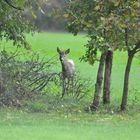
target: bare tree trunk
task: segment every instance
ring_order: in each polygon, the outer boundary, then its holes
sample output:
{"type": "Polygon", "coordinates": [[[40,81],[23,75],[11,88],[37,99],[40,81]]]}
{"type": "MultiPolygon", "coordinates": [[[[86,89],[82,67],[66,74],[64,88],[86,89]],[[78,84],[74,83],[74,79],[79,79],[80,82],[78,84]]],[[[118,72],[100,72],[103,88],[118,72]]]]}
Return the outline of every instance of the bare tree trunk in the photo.
{"type": "Polygon", "coordinates": [[[135,46],[132,50],[128,50],[128,59],[125,71],[124,82],[123,93],[121,105],[121,110],[123,110],[121,111],[126,110],[127,100],[128,96],[128,92],[129,80],[129,76],[132,63],[133,58],[136,53],[139,52],[140,52],[140,40],[138,40],[135,45],[135,46]]]}
{"type": "Polygon", "coordinates": [[[111,77],[112,66],[113,52],[112,51],[108,51],[106,55],[105,65],[104,80],[103,95],[103,103],[105,104],[110,103],[110,91],[111,77]]]}
{"type": "Polygon", "coordinates": [[[132,62],[134,55],[135,54],[131,51],[128,51],[128,58],[126,67],[125,71],[124,82],[123,93],[121,105],[121,110],[126,110],[127,100],[128,96],[128,92],[129,80],[129,76],[132,62]]]}
{"type": "Polygon", "coordinates": [[[96,82],[95,87],[95,92],[93,102],[90,107],[92,111],[95,111],[99,105],[99,101],[100,97],[101,89],[103,77],[104,63],[105,63],[106,53],[102,53],[101,58],[100,56],[100,61],[98,70],[96,82]]]}

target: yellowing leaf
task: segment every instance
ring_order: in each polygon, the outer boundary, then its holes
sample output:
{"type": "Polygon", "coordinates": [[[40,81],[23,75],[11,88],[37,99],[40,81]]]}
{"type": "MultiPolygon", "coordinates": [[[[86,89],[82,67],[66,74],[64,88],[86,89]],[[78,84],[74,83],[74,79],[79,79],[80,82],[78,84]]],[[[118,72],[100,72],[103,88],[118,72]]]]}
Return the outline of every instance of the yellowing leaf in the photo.
{"type": "Polygon", "coordinates": [[[100,10],[100,6],[98,4],[95,8],[95,10],[100,10]]]}

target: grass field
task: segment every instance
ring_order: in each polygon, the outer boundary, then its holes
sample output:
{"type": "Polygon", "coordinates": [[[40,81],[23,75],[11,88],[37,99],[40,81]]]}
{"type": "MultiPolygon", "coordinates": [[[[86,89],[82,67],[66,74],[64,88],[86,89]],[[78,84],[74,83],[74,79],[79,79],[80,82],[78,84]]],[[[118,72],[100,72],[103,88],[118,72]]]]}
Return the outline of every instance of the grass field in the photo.
{"type": "Polygon", "coordinates": [[[99,116],[98,114],[92,114],[94,115],[88,114],[75,115],[65,114],[61,115],[34,113],[27,113],[12,111],[14,112],[4,111],[0,114],[1,119],[0,120],[0,140],[42,140],[46,139],[55,140],[89,140],[95,139],[100,140],[111,140],[109,139],[116,140],[139,140],[140,138],[139,129],[140,131],[140,115],[130,116],[126,114],[108,115],[103,114],[99,116]]]}
{"type": "MultiPolygon", "coordinates": [[[[88,38],[83,34],[81,34],[77,36],[73,36],[72,34],[64,33],[58,33],[48,32],[46,33],[37,33],[33,36],[29,35],[27,35],[27,39],[32,48],[32,50],[39,53],[40,55],[45,56],[50,58],[56,56],[57,59],[58,57],[58,55],[56,51],[56,48],[59,47],[64,49],[69,48],[71,49],[71,53],[69,54],[69,58],[74,60],[76,67],[76,68],[82,75],[83,76],[89,77],[93,79],[95,82],[98,64],[97,62],[94,66],[90,66],[88,63],[82,62],[80,62],[79,58],[83,55],[85,51],[85,47],[84,46],[87,42],[88,38]],[[88,68],[88,72],[87,70],[88,68]]],[[[126,63],[127,59],[127,53],[125,52],[116,52],[114,55],[112,77],[112,91],[113,89],[115,93],[119,92],[118,93],[122,91],[123,77],[126,63]]],[[[136,56],[133,62],[130,77],[130,90],[139,90],[139,82],[136,82],[140,80],[139,72],[140,70],[140,61],[139,61],[136,56]]],[[[7,43],[4,41],[1,46],[5,46],[5,48],[7,48],[11,51],[15,50],[12,46],[11,48],[11,43],[7,43]]],[[[58,69],[61,70],[61,66],[60,65],[58,66],[57,64],[58,69]]]]}
{"type": "MultiPolygon", "coordinates": [[[[98,63],[97,62],[94,66],[90,66],[88,63],[82,62],[80,62],[79,58],[83,55],[85,51],[85,47],[84,46],[87,42],[88,38],[83,34],[77,35],[79,36],[74,36],[70,34],[66,33],[55,33],[47,32],[49,33],[34,34],[36,35],[32,37],[29,35],[27,35],[27,38],[31,45],[33,50],[38,52],[42,55],[44,56],[51,57],[56,56],[57,60],[58,59],[58,55],[56,51],[56,47],[59,46],[59,47],[64,49],[69,48],[71,48],[71,53],[69,54],[69,58],[74,60],[76,67],[76,69],[80,72],[83,77],[88,77],[88,78],[93,80],[94,84],[95,82],[98,65],[98,63]]],[[[127,56],[126,52],[116,52],[114,55],[114,60],[112,74],[112,84],[111,89],[113,93],[112,94],[112,99],[115,100],[119,100],[122,94],[123,82],[123,78],[126,64],[127,60],[127,56]]],[[[131,71],[130,76],[130,84],[129,88],[131,95],[130,93],[130,98],[136,96],[140,99],[140,88],[139,90],[140,84],[139,85],[140,78],[140,74],[139,76],[140,68],[140,62],[136,56],[133,62],[131,71]]],[[[58,60],[58,65],[56,66],[61,72],[61,67],[58,60]]]]}
{"type": "MultiPolygon", "coordinates": [[[[88,76],[93,78],[94,80],[96,77],[96,75],[98,63],[94,66],[90,66],[90,65],[84,62],[80,62],[79,58],[83,55],[85,51],[85,47],[84,46],[87,42],[88,38],[83,34],[76,36],[70,35],[72,34],[62,33],[40,33],[42,34],[37,34],[33,37],[32,38],[29,34],[27,37],[29,41],[32,46],[33,50],[38,52],[39,51],[42,55],[46,55],[50,57],[57,55],[56,48],[56,47],[60,46],[59,47],[64,49],[69,48],[71,48],[71,52],[69,56],[69,58],[74,60],[76,64],[76,68],[81,72],[83,76],[88,76]],[[88,68],[88,72],[87,70],[88,68]]],[[[123,82],[123,76],[125,68],[125,66],[127,58],[127,54],[124,52],[117,52],[116,54],[115,52],[114,60],[112,76],[112,84],[113,88],[120,89],[123,82]],[[118,81],[119,79],[119,83],[118,81]]],[[[139,81],[140,79],[139,73],[140,69],[140,62],[136,57],[135,60],[133,62],[132,69],[130,77],[130,87],[135,89],[139,89],[139,83],[135,81],[139,81]]]]}
{"type": "MultiPolygon", "coordinates": [[[[110,109],[110,112],[98,112],[94,114],[86,113],[83,111],[72,113],[70,113],[68,109],[67,112],[61,113],[57,112],[47,113],[26,113],[23,111],[10,109],[6,110],[2,109],[0,111],[0,140],[57,140],[94,140],[92,139],[99,140],[136,140],[140,140],[140,91],[140,61],[135,57],[133,64],[130,76],[129,100],[128,103],[132,106],[130,107],[136,106],[134,109],[125,113],[115,112],[113,113],[110,109]]],[[[88,77],[95,82],[98,64],[97,62],[93,67],[84,62],[80,62],[79,59],[84,53],[84,45],[87,41],[87,37],[83,34],[81,34],[75,37],[70,34],[64,33],[44,33],[36,34],[32,37],[31,35],[27,35],[27,39],[32,46],[32,50],[38,52],[43,56],[50,57],[57,56],[56,47],[58,46],[61,48],[71,48],[71,52],[69,58],[73,59],[76,65],[76,69],[80,72],[82,77],[88,77]]],[[[123,84],[123,77],[127,56],[125,52],[116,52],[114,56],[113,70],[112,73],[111,99],[112,103],[119,107],[123,84]]],[[[11,48],[11,43],[7,43],[4,41],[1,43],[10,50],[8,51],[13,51],[13,48],[11,48]]],[[[61,70],[59,62],[55,69],[61,70]]]]}

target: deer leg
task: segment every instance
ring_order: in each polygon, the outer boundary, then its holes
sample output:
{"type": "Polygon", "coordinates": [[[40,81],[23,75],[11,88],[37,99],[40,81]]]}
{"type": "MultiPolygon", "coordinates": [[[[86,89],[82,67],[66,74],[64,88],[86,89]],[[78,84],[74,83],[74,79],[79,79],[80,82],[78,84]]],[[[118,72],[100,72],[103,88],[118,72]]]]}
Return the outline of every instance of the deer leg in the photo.
{"type": "Polygon", "coordinates": [[[72,76],[71,81],[71,86],[72,94],[74,94],[74,78],[72,76]]]}
{"type": "Polygon", "coordinates": [[[66,83],[65,79],[63,79],[62,84],[62,99],[65,94],[66,92],[66,83]]]}
{"type": "Polygon", "coordinates": [[[68,95],[70,84],[70,79],[66,79],[68,80],[67,83],[67,93],[68,95]]]}
{"type": "Polygon", "coordinates": [[[69,90],[73,96],[74,92],[74,81],[73,77],[71,77],[69,83],[69,89],[71,90],[69,90]]]}
{"type": "Polygon", "coordinates": [[[61,97],[62,99],[65,93],[65,79],[63,77],[62,82],[62,97],[61,97]]]}

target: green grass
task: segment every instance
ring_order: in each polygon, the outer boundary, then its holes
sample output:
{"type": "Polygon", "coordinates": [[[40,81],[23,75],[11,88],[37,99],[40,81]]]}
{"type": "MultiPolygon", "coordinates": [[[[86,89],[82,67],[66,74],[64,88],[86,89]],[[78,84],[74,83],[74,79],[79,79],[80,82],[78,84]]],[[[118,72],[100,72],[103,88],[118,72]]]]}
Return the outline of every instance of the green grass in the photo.
{"type": "MultiPolygon", "coordinates": [[[[37,33],[33,36],[29,35],[27,35],[27,39],[32,48],[33,51],[37,52],[43,56],[49,57],[50,58],[54,56],[55,56],[58,61],[58,66],[57,64],[55,68],[61,71],[61,67],[58,59],[58,55],[56,51],[56,47],[59,46],[59,47],[64,49],[69,48],[71,48],[71,53],[69,54],[69,58],[74,60],[76,67],[76,69],[80,72],[83,77],[88,77],[88,78],[93,80],[93,83],[95,83],[98,65],[98,61],[94,66],[90,66],[88,63],[82,62],[80,62],[79,58],[83,55],[85,51],[85,47],[84,46],[87,42],[88,38],[83,34],[81,34],[77,36],[73,36],[72,34],[64,33],[45,32],[43,33],[37,33]]],[[[123,80],[124,74],[126,62],[127,62],[127,53],[125,52],[116,52],[114,55],[113,65],[112,76],[112,83],[111,87],[112,95],[112,100],[120,100],[121,94],[122,96],[123,80]]],[[[134,93],[140,100],[140,91],[139,86],[140,76],[139,71],[140,73],[140,61],[136,58],[134,58],[130,75],[130,79],[129,88],[130,94],[129,98],[134,97],[134,93]]],[[[3,42],[3,43],[10,51],[14,49],[11,47],[11,43],[6,44],[8,43],[3,42]]]]}
{"type": "MultiPolygon", "coordinates": [[[[84,62],[80,62],[79,58],[85,53],[85,49],[84,45],[86,44],[88,39],[85,34],[81,34],[77,36],[73,36],[72,34],[64,33],[46,32],[48,33],[44,32],[42,33],[35,33],[35,36],[27,35],[27,39],[32,48],[31,52],[32,51],[38,52],[41,56],[45,56],[47,58],[55,57],[58,62],[56,66],[54,66],[54,69],[56,69],[61,72],[61,67],[56,49],[59,45],[59,47],[64,49],[69,48],[71,49],[71,53],[69,54],[69,58],[74,60],[76,66],[76,70],[80,72],[82,77],[86,77],[94,81],[92,82],[95,83],[98,66],[98,62],[96,62],[94,66],[90,66],[89,64],[84,62]]],[[[127,53],[125,52],[115,52],[113,62],[112,78],[111,81],[112,82],[111,87],[112,94],[111,95],[111,100],[116,101],[120,101],[121,95],[122,97],[123,80],[126,62],[127,62],[127,53]]],[[[129,92],[130,93],[129,98],[130,102],[134,101],[136,97],[139,101],[140,99],[140,90],[139,86],[140,76],[139,71],[140,73],[140,61],[135,57],[133,62],[131,71],[130,75],[129,92]]],[[[3,46],[11,51],[15,50],[11,43],[7,43],[6,41],[3,41],[1,45],[3,49],[3,46]]],[[[91,97],[93,96],[91,91],[91,97]]],[[[30,52],[29,50],[28,53],[30,52]]]]}
{"type": "MultiPolygon", "coordinates": [[[[88,106],[91,101],[91,98],[86,105],[78,106],[79,111],[73,111],[71,112],[69,108],[67,108],[61,112],[60,110],[50,111],[47,110],[45,113],[25,113],[26,111],[6,110],[0,109],[0,140],[48,140],[80,140],[110,140],[108,139],[117,140],[139,140],[140,138],[139,130],[140,130],[140,91],[139,83],[140,79],[140,61],[136,58],[134,59],[132,67],[130,76],[129,91],[129,96],[128,103],[130,106],[128,112],[122,113],[115,111],[116,108],[119,107],[122,93],[123,83],[123,78],[127,56],[126,52],[115,52],[114,59],[112,75],[111,96],[111,107],[116,106],[113,109],[114,113],[113,114],[111,108],[100,110],[94,114],[84,112],[83,107],[88,106]]],[[[76,69],[80,72],[82,77],[87,77],[95,82],[98,65],[97,62],[93,67],[84,62],[80,62],[79,59],[84,53],[85,49],[83,46],[87,43],[87,38],[83,33],[75,37],[73,35],[66,33],[49,33],[37,33],[33,36],[27,34],[27,39],[32,46],[32,50],[39,53],[43,56],[50,57],[56,56],[57,60],[58,56],[55,48],[58,46],[65,49],[67,48],[71,48],[71,52],[69,58],[73,59],[76,65],[76,69]]],[[[8,51],[12,51],[15,49],[11,45],[11,43],[6,43],[4,40],[1,45],[10,50],[8,51]]],[[[43,106],[39,103],[33,104],[32,107],[36,109],[36,105],[40,110],[43,106]]],[[[58,65],[56,65],[56,69],[61,70],[61,66],[58,60],[58,65]]],[[[50,102],[55,104],[54,106],[55,108],[58,104],[54,99],[50,102]]],[[[63,102],[58,105],[62,106],[64,102],[63,102]]],[[[93,92],[91,92],[91,97],[93,96],[93,92]]],[[[44,103],[48,106],[50,104],[44,103]]],[[[44,100],[47,101],[51,98],[44,100]]],[[[74,105],[77,103],[73,103],[74,105]]]]}
{"type": "Polygon", "coordinates": [[[19,112],[13,111],[14,112],[8,111],[4,111],[0,113],[1,120],[0,118],[0,140],[45,140],[43,139],[49,140],[47,139],[56,140],[90,140],[94,139],[101,140],[106,140],[110,139],[117,140],[139,140],[140,138],[139,132],[140,126],[140,120],[139,122],[140,115],[135,116],[135,117],[124,114],[110,115],[104,114],[76,114],[78,115],[64,114],[59,115],[53,114],[47,114],[35,113],[31,114],[18,111],[19,112]]]}
{"type": "MultiPolygon", "coordinates": [[[[32,46],[32,49],[35,51],[39,52],[43,55],[45,55],[51,57],[57,55],[56,48],[58,46],[61,48],[65,49],[67,48],[71,48],[71,52],[69,56],[69,58],[74,60],[76,65],[76,69],[81,72],[83,76],[91,77],[91,78],[95,80],[97,71],[98,64],[97,62],[94,66],[90,66],[88,63],[82,62],[80,62],[79,58],[83,55],[85,51],[85,47],[84,46],[87,42],[88,38],[83,34],[77,35],[79,36],[74,36],[70,34],[66,33],[42,33],[40,34],[36,34],[36,35],[32,37],[29,35],[28,34],[27,38],[32,46]]],[[[127,56],[126,52],[116,52],[114,56],[113,70],[112,73],[112,89],[121,91],[119,90],[122,88],[123,78],[127,56]]],[[[140,71],[140,62],[136,57],[133,62],[132,68],[130,76],[130,90],[133,89],[139,89],[139,83],[140,77],[139,73],[140,71]]]]}

